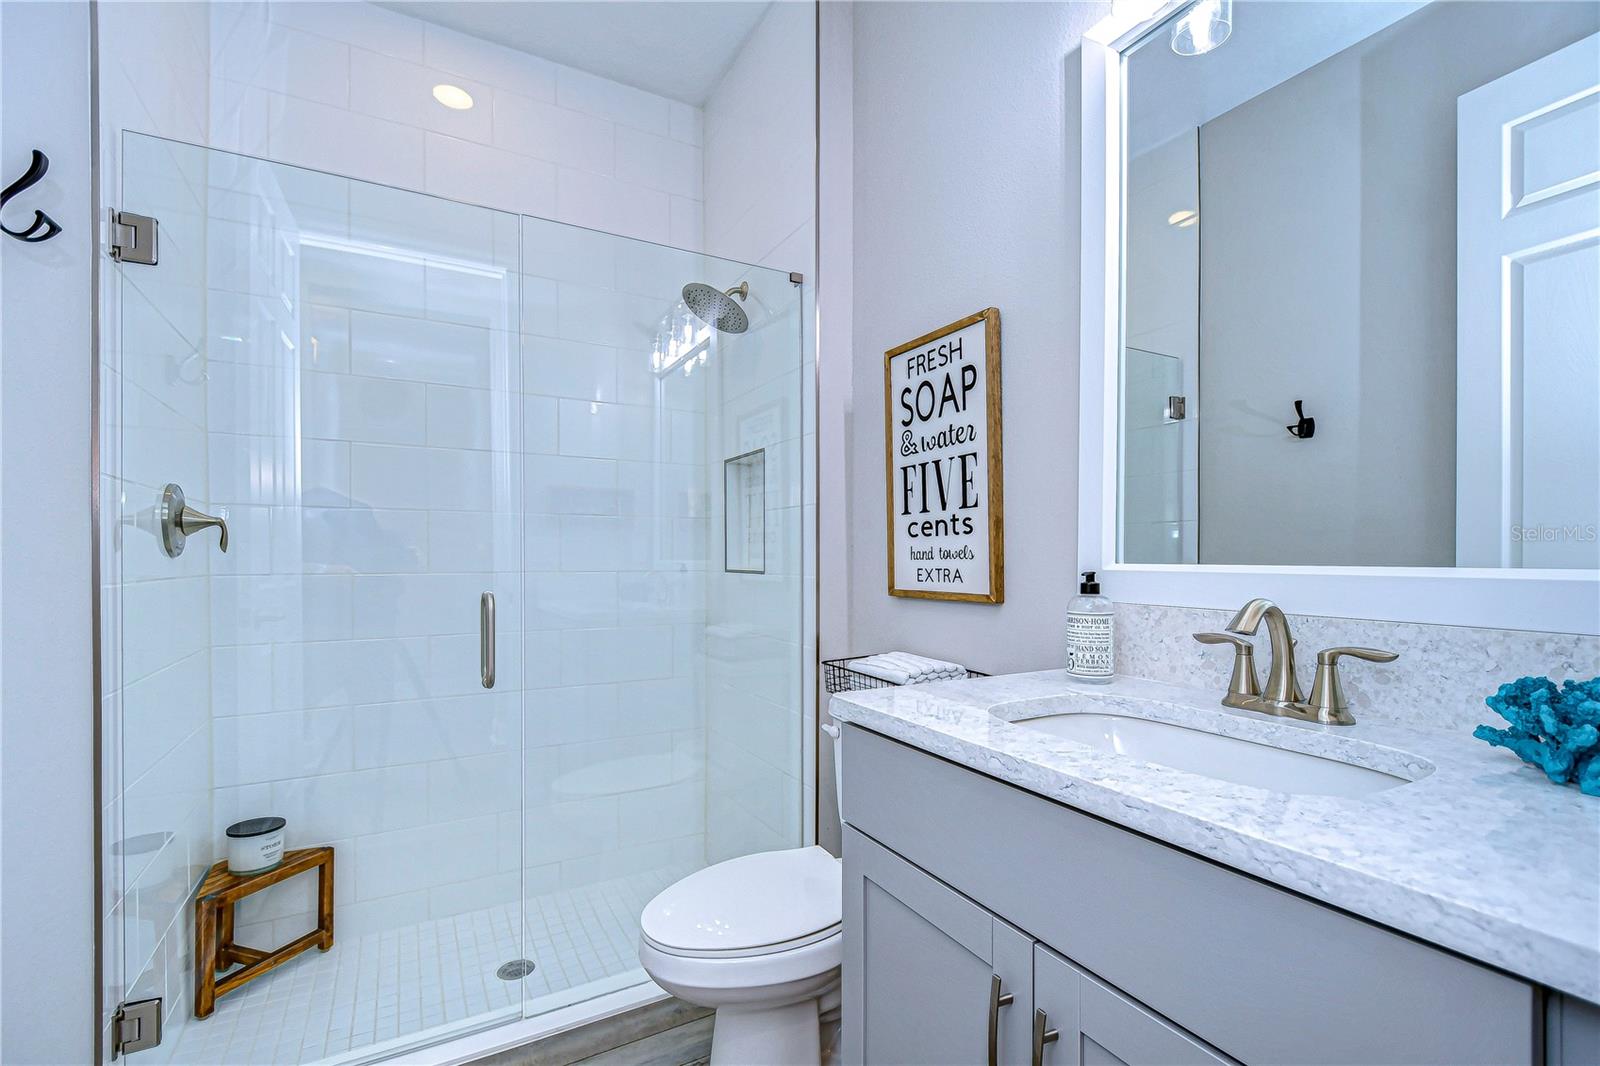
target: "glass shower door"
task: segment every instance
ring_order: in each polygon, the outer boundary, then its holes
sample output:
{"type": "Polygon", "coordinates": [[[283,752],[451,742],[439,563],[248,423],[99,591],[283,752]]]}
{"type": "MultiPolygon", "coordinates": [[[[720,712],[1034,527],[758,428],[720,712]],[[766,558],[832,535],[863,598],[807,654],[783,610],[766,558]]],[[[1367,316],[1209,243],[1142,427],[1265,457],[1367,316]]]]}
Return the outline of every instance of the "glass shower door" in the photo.
{"type": "MultiPolygon", "coordinates": [[[[522,984],[496,971],[525,956],[522,921],[522,426],[518,218],[508,214],[154,138],[127,134],[122,151],[121,209],[160,219],[159,263],[120,263],[111,282],[117,317],[102,376],[106,738],[114,753],[106,789],[108,1002],[164,994],[168,1034],[156,1056],[197,1063],[343,1061],[363,1058],[520,1015],[522,984]],[[332,846],[335,864],[332,950],[312,950],[219,996],[213,1014],[197,1018],[196,973],[216,959],[221,983],[252,964],[196,940],[191,892],[226,852],[224,829],[245,818],[283,817],[288,849],[332,846]],[[482,651],[495,627],[493,688],[482,651]],[[170,486],[179,486],[192,512],[184,522],[170,486]],[[486,627],[485,593],[494,596],[493,627],[486,627]]],[[[306,874],[251,895],[239,904],[230,935],[241,947],[271,952],[317,925],[316,875],[306,874]]]]}

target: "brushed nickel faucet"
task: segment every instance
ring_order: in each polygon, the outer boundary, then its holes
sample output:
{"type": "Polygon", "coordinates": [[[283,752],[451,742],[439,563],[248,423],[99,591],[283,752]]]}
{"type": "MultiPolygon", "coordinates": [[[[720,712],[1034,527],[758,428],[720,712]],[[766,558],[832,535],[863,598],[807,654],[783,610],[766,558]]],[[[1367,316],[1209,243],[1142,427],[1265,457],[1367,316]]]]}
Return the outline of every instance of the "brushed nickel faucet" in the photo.
{"type": "Polygon", "coordinates": [[[1255,634],[1262,622],[1267,624],[1271,657],[1266,686],[1259,699],[1277,705],[1302,703],[1304,699],[1296,678],[1294,656],[1294,643],[1286,616],[1276,604],[1264,598],[1255,598],[1246,603],[1234,616],[1226,626],[1227,632],[1246,636],[1255,634]]]}
{"type": "Polygon", "coordinates": [[[1309,701],[1302,692],[1296,676],[1293,639],[1287,617],[1275,603],[1262,597],[1248,601],[1232,618],[1223,633],[1205,632],[1192,634],[1201,643],[1231,645],[1236,653],[1228,692],[1221,701],[1224,706],[1326,724],[1354,724],[1338,673],[1338,659],[1346,656],[1373,662],[1393,662],[1399,655],[1386,650],[1344,646],[1326,649],[1317,654],[1317,666],[1309,701]],[[1254,664],[1254,645],[1245,638],[1256,633],[1263,621],[1267,627],[1271,657],[1265,690],[1257,682],[1254,664]]]}

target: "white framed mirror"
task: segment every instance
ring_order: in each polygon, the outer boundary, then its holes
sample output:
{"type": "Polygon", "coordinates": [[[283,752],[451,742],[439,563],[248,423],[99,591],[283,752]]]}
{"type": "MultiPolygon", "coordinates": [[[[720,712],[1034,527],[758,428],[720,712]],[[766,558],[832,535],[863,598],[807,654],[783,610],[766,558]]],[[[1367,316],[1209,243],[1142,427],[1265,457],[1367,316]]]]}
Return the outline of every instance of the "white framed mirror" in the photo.
{"type": "Polygon", "coordinates": [[[1122,4],[1084,40],[1080,567],[1108,572],[1108,587],[1128,601],[1220,609],[1265,594],[1302,613],[1589,633],[1600,630],[1600,7],[1535,0],[1362,4],[1324,0],[1197,0],[1187,3],[1122,4]]]}

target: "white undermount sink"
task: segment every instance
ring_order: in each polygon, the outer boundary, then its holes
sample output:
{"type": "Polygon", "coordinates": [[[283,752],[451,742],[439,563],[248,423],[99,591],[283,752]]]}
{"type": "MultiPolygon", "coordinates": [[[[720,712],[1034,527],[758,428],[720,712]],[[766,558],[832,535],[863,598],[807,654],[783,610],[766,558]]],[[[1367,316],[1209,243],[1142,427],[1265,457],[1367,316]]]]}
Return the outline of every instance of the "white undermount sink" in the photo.
{"type": "Polygon", "coordinates": [[[1364,766],[1213,733],[1176,724],[1118,714],[1075,712],[1020,720],[1014,723],[1102,751],[1238,784],[1288,793],[1353,797],[1360,797],[1408,783],[1407,779],[1364,766]]]}

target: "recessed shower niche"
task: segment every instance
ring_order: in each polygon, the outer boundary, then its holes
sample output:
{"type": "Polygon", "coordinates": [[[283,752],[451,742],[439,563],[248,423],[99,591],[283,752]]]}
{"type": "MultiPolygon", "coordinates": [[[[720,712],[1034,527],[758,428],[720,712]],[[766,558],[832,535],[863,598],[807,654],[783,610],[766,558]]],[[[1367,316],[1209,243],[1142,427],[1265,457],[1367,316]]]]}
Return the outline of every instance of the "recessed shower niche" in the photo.
{"type": "Polygon", "coordinates": [[[724,479],[725,570],[730,573],[765,574],[766,509],[765,505],[766,483],[765,449],[758,449],[724,461],[724,479]]]}

